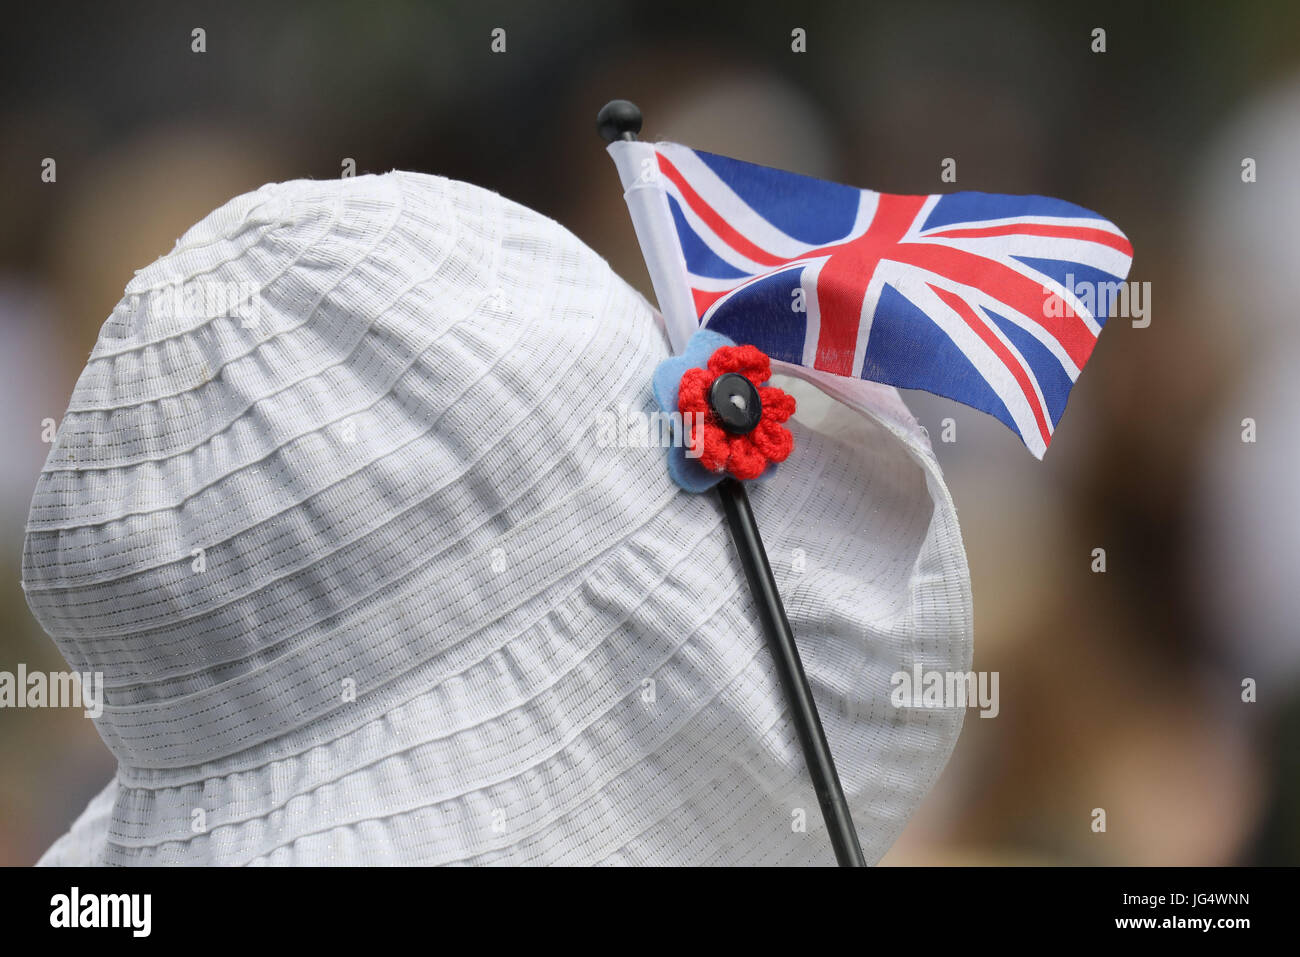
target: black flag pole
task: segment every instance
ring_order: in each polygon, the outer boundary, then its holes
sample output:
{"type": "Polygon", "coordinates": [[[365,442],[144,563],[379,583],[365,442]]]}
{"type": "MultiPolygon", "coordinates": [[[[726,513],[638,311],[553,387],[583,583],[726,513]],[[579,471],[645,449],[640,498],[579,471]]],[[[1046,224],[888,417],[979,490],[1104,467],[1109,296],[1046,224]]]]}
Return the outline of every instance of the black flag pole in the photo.
{"type": "MultiPolygon", "coordinates": [[[[821,721],[743,483],[729,476],[717,485],[717,491],[772,654],[837,861],[840,866],[865,866],[865,861],[821,721]]],[[[597,118],[597,130],[606,143],[622,140],[635,140],[643,125],[640,110],[628,100],[612,100],[601,109],[597,118]]]]}

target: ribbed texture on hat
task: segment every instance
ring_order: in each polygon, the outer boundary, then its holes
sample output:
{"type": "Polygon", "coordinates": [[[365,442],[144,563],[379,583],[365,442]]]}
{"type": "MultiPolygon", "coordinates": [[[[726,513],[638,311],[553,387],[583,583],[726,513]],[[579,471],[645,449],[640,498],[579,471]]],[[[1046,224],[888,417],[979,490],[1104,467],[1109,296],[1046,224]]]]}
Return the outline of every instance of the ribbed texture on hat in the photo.
{"type": "MultiPolygon", "coordinates": [[[[828,861],[825,836],[745,584],[714,498],[682,494],[667,478],[660,449],[602,446],[596,420],[621,406],[650,411],[649,374],[667,349],[650,308],[588,249],[552,221],[475,187],[415,173],[274,185],[230,202],[187,233],[171,254],[137,274],[106,324],[75,391],[33,498],[23,563],[29,605],[75,669],[105,672],[108,702],[97,726],[120,762],[117,780],[49,859],[135,863],[683,863],[828,861]],[[250,305],[210,307],[207,286],[247,291],[250,305]],[[790,827],[795,807],[807,812],[808,833],[790,827]]],[[[895,433],[848,409],[838,430],[796,427],[797,452],[752,498],[869,856],[883,853],[946,759],[962,719],[957,711],[900,711],[889,705],[890,675],[912,667],[964,670],[969,665],[969,588],[951,501],[925,448],[899,437],[892,407],[879,415],[895,433]]]]}

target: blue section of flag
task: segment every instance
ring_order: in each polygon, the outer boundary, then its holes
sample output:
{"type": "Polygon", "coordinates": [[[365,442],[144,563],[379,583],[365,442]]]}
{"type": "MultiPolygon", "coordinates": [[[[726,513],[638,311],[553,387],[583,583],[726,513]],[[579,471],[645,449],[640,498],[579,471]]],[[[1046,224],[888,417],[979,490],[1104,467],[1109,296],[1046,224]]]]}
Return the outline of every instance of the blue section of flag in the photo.
{"type": "Polygon", "coordinates": [[[1086,219],[1100,219],[1095,212],[1065,201],[1036,195],[1010,195],[965,191],[945,195],[940,198],[923,225],[923,230],[984,220],[1026,217],[1072,217],[1086,219]]]}
{"type": "Polygon", "coordinates": [[[668,200],[683,254],[692,272],[703,277],[727,279],[744,278],[745,273],[725,262],[710,249],[691,228],[676,199],[669,195],[668,200]]]}
{"type": "Polygon", "coordinates": [[[964,352],[923,311],[890,285],[882,288],[864,359],[863,378],[903,388],[919,389],[950,397],[995,416],[1014,431],[1020,431],[1005,405],[964,352]]]}
{"type": "Polygon", "coordinates": [[[803,363],[803,346],[807,333],[807,313],[792,310],[793,291],[799,287],[804,266],[796,266],[770,275],[749,285],[720,304],[709,320],[708,328],[732,338],[734,331],[740,335],[739,341],[756,346],[772,358],[796,364],[803,363]]]}
{"type": "Polygon", "coordinates": [[[983,312],[992,319],[999,329],[1023,357],[1032,369],[1043,396],[1050,419],[1054,428],[1062,415],[1073,383],[1065,369],[1053,353],[1030,333],[989,309],[984,308],[983,312]]]}
{"type": "Polygon", "coordinates": [[[856,218],[861,190],[752,164],[698,150],[694,153],[744,201],[771,223],[791,237],[810,244],[831,242],[847,233],[852,227],[856,218]]]}

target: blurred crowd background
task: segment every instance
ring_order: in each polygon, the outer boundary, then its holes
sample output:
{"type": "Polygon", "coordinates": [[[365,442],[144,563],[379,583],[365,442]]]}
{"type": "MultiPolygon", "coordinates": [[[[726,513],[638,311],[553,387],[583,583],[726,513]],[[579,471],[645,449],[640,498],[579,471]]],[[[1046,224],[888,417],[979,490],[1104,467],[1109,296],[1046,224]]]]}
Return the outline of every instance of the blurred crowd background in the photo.
{"type": "MultiPolygon", "coordinates": [[[[907,395],[932,436],[957,503],[970,560],[976,615],[975,668],[1000,672],[1001,714],[988,721],[971,712],[949,768],[884,863],[1300,864],[1300,523],[1294,483],[1300,466],[1300,332],[1294,288],[1300,208],[1300,6],[1290,4],[700,2],[367,2],[302,4],[24,4],[7,12],[0,52],[0,622],[0,670],[62,668],[62,661],[28,613],[18,582],[26,507],[46,453],[41,421],[61,418],[76,377],[126,281],[211,209],[270,180],[337,177],[350,157],[360,174],[404,167],[468,180],[542,211],[569,227],[647,294],[651,291],[611,164],[593,130],[597,108],[616,95],[636,100],[646,114],[645,134],[885,192],[922,193],[966,189],[1055,195],[1100,211],[1124,228],[1137,250],[1131,280],[1151,283],[1150,326],[1112,319],[1078,387],[1045,463],[1036,462],[999,422],[939,398],[907,395]],[[939,181],[942,159],[957,160],[956,186],[939,181]],[[945,417],[956,420],[957,442],[937,441],[945,417]],[[1093,549],[1106,549],[1107,572],[1093,573],[1093,549]],[[806,30],[806,53],[791,51],[793,29],[806,30]],[[1257,182],[1242,182],[1243,159],[1256,160],[1257,182]],[[1093,808],[1107,810],[1106,833],[1093,831],[1093,808]],[[1242,702],[1245,678],[1257,681],[1258,701],[1242,702]],[[45,157],[56,159],[56,182],[41,179],[45,157]],[[206,53],[192,52],[194,28],[205,30],[206,53]],[[496,27],[506,30],[504,53],[490,49],[496,27]],[[1093,52],[1095,27],[1106,30],[1106,52],[1093,52]],[[1245,418],[1255,420],[1257,442],[1242,441],[1245,418]]],[[[113,774],[109,753],[80,711],[0,711],[0,864],[32,863],[113,774]]]]}

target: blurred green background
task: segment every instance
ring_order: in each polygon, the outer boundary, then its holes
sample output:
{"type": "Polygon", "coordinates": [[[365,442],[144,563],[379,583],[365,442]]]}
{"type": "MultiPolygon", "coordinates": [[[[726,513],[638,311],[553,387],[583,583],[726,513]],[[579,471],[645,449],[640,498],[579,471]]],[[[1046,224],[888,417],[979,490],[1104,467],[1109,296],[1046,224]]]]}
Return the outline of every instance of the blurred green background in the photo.
{"type": "MultiPolygon", "coordinates": [[[[29,615],[18,583],[26,507],[46,452],[41,420],[58,419],[99,329],[134,271],[166,252],[188,226],[231,197],[272,180],[337,177],[350,157],[359,173],[405,168],[470,180],[557,218],[603,255],[634,285],[651,292],[612,167],[593,130],[596,110],[615,95],[635,100],[646,114],[645,134],[885,192],[922,193],[959,189],[1052,194],[1100,211],[1122,227],[1137,249],[1131,280],[1151,283],[1150,327],[1112,320],[1079,384],[1047,460],[1038,464],[997,421],[932,396],[907,395],[933,437],[957,502],[970,558],[976,613],[975,668],[1000,672],[1001,714],[987,721],[971,713],[950,766],[885,863],[1300,863],[1300,586],[1300,525],[1293,478],[1300,469],[1300,328],[1293,290],[1300,205],[1300,8],[1297,4],[966,3],[392,2],[290,4],[27,4],[8,11],[0,49],[0,441],[0,670],[61,668],[61,659],[29,615]],[[956,186],[939,181],[942,159],[957,160],[956,186]],[[946,417],[956,421],[957,442],[937,441],[946,417]],[[1243,679],[1258,681],[1258,702],[1242,702],[1243,679]],[[1107,573],[1090,571],[1097,547],[1107,549],[1107,573]],[[1257,161],[1257,183],[1241,181],[1245,157],[1257,161]],[[1255,419],[1258,441],[1242,442],[1242,419],[1255,419]],[[1106,833],[1091,830],[1095,807],[1107,809],[1106,833]],[[793,29],[806,30],[807,52],[791,51],[793,29]],[[191,51],[193,29],[206,30],[206,53],[191,51]],[[56,182],[40,179],[45,157],[57,161],[56,182]],[[1106,30],[1106,52],[1093,52],[1093,29],[1106,30]],[[505,29],[505,53],[489,47],[496,27],[505,29]]],[[[80,711],[0,711],[0,864],[33,863],[112,774],[110,755],[80,711]]]]}

